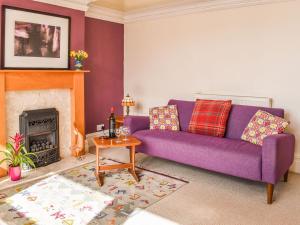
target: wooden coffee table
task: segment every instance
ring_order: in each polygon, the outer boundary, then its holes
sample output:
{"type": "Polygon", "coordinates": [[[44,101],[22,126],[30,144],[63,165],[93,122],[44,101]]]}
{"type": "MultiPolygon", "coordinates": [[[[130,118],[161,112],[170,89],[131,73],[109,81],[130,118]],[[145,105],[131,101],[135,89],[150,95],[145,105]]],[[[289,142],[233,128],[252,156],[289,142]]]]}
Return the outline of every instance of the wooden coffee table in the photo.
{"type": "Polygon", "coordinates": [[[134,137],[130,136],[127,136],[128,140],[124,141],[122,137],[119,140],[122,142],[117,142],[118,138],[108,139],[104,139],[97,137],[94,138],[93,141],[96,146],[96,166],[95,175],[98,183],[101,187],[104,183],[104,171],[116,169],[128,169],[128,170],[132,175],[137,182],[139,182],[139,178],[136,174],[135,167],[135,148],[136,146],[141,144],[141,141],[134,137]],[[130,163],[125,163],[110,165],[101,165],[99,164],[100,160],[100,158],[99,160],[101,148],[102,150],[104,149],[111,148],[114,147],[124,147],[129,148],[130,158],[130,163]]]}

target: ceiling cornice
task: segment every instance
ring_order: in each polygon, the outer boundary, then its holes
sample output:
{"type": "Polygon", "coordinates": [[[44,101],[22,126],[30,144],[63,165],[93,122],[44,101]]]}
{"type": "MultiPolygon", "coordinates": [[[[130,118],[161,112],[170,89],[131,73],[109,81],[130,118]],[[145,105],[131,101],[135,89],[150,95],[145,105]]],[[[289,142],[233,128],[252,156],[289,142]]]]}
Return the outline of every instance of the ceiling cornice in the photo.
{"type": "Polygon", "coordinates": [[[90,3],[95,0],[33,0],[35,1],[50,4],[60,6],[77,10],[83,11],[87,11],[89,8],[89,3],[90,3]]]}
{"type": "Polygon", "coordinates": [[[94,6],[92,4],[86,12],[85,15],[88,17],[104,20],[117,23],[124,23],[124,13],[121,11],[98,6],[94,6]]]}
{"type": "Polygon", "coordinates": [[[203,12],[220,10],[237,8],[268,4],[281,2],[292,1],[296,0],[208,0],[210,1],[205,1],[180,4],[168,5],[163,5],[158,7],[152,8],[131,12],[126,13],[124,17],[124,23],[137,22],[135,21],[147,20],[165,17],[175,16],[196,13],[203,12]]]}
{"type": "Polygon", "coordinates": [[[203,1],[195,0],[191,2],[184,2],[176,1],[172,4],[161,4],[154,7],[150,7],[142,9],[134,10],[125,12],[121,11],[98,6],[90,3],[96,0],[34,0],[37,1],[42,2],[50,4],[57,5],[74,9],[85,11],[86,16],[94,18],[118,23],[130,23],[138,21],[155,19],[160,18],[194,13],[212,11],[236,8],[245,7],[268,4],[283,2],[294,1],[298,0],[209,0],[203,1]]]}

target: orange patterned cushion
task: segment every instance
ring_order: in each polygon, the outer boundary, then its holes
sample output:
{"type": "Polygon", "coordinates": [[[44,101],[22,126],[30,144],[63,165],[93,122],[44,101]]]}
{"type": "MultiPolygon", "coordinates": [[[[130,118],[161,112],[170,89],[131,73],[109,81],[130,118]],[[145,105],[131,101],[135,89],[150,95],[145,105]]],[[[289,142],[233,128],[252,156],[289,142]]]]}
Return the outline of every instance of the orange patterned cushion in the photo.
{"type": "Polygon", "coordinates": [[[150,129],[170,130],[175,131],[179,131],[179,122],[177,109],[176,105],[169,105],[167,106],[151,108],[149,113],[150,117],[150,129]]]}
{"type": "Polygon", "coordinates": [[[205,135],[220,137],[223,137],[225,133],[226,125],[229,114],[231,107],[231,100],[200,100],[198,99],[195,104],[195,105],[189,125],[189,132],[194,133],[205,135]]]}
{"type": "Polygon", "coordinates": [[[249,142],[254,144],[261,145],[263,144],[263,139],[268,136],[276,134],[279,134],[284,132],[289,123],[284,119],[280,117],[275,116],[267,112],[260,110],[258,110],[255,115],[254,115],[245,129],[242,135],[241,139],[249,142]]]}

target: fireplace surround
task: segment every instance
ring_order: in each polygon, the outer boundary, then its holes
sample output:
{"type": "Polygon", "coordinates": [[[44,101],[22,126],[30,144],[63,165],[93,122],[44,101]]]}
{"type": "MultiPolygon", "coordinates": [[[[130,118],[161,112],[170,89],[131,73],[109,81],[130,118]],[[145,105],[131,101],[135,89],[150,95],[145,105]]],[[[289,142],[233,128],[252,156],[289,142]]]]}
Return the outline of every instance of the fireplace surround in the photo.
{"type": "MultiPolygon", "coordinates": [[[[6,119],[7,115],[6,106],[6,91],[27,91],[38,90],[61,89],[69,89],[71,94],[71,114],[70,123],[74,126],[83,134],[85,134],[84,107],[84,74],[90,71],[59,70],[0,70],[0,104],[2,108],[0,111],[0,149],[4,150],[7,140],[7,128],[6,119]]],[[[7,175],[7,164],[0,164],[0,177],[7,175]]],[[[70,135],[73,145],[75,142],[75,137],[73,131],[70,131],[70,135]]],[[[85,154],[84,148],[79,154],[80,155],[85,154]]],[[[76,152],[70,152],[70,155],[76,156],[76,152]]],[[[0,153],[0,160],[3,156],[0,153]]]]}

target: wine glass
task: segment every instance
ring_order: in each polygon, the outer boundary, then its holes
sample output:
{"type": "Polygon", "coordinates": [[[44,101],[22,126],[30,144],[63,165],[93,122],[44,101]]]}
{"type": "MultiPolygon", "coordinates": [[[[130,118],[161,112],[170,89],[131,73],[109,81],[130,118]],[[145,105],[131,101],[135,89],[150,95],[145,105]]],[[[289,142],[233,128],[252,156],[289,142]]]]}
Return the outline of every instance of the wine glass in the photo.
{"type": "Polygon", "coordinates": [[[120,138],[122,131],[122,129],[118,128],[117,130],[116,128],[116,133],[115,133],[117,138],[116,143],[120,143],[121,142],[120,138]]]}
{"type": "Polygon", "coordinates": [[[122,132],[124,136],[123,142],[124,141],[130,140],[128,138],[129,133],[130,135],[130,131],[129,127],[123,127],[122,132]]]}
{"type": "Polygon", "coordinates": [[[99,131],[100,133],[100,138],[103,143],[105,136],[105,125],[103,125],[99,131]]]}

